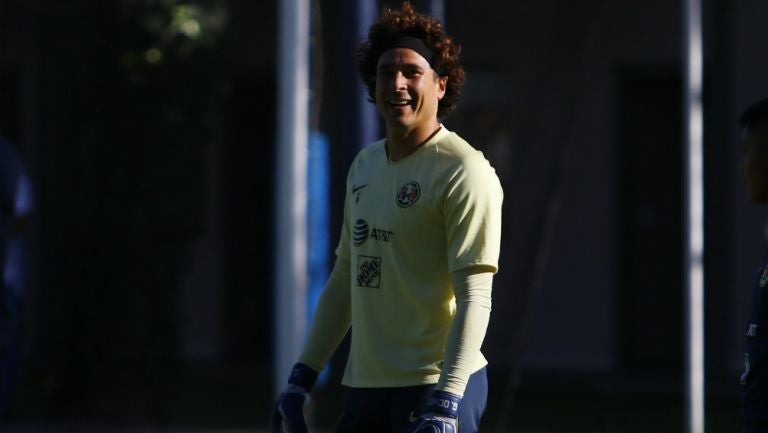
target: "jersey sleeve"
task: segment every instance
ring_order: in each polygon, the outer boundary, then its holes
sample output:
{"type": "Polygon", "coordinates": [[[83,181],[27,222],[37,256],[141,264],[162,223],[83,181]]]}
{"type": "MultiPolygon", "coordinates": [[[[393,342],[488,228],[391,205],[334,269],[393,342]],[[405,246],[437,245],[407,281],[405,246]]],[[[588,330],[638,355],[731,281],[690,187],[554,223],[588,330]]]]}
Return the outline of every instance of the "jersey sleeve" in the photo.
{"type": "Polygon", "coordinates": [[[334,267],[319,299],[312,324],[304,347],[298,361],[303,363],[317,371],[321,371],[349,329],[351,322],[351,311],[349,282],[350,266],[349,261],[337,257],[334,267]]]}
{"type": "Polygon", "coordinates": [[[449,181],[443,204],[446,232],[446,250],[448,265],[451,272],[470,267],[485,266],[492,268],[494,272],[498,269],[498,263],[501,235],[501,209],[503,198],[503,191],[495,171],[479,153],[474,157],[469,157],[453,172],[449,181]]]}
{"type": "Polygon", "coordinates": [[[350,262],[348,220],[348,200],[345,198],[344,220],[342,227],[339,244],[336,249],[336,260],[333,269],[319,298],[313,321],[302,352],[299,361],[318,371],[322,370],[328,360],[344,337],[351,324],[350,262]]]}
{"type": "Polygon", "coordinates": [[[486,332],[491,310],[491,294],[493,273],[489,267],[478,267],[459,271],[452,273],[452,282],[456,298],[456,314],[453,320],[446,344],[443,366],[437,389],[461,396],[464,392],[470,375],[476,370],[477,360],[486,332]]]}
{"type": "Polygon", "coordinates": [[[350,196],[348,188],[347,191],[344,202],[344,210],[342,226],[339,242],[335,251],[336,257],[350,262],[350,235],[349,196],[350,196]]]}

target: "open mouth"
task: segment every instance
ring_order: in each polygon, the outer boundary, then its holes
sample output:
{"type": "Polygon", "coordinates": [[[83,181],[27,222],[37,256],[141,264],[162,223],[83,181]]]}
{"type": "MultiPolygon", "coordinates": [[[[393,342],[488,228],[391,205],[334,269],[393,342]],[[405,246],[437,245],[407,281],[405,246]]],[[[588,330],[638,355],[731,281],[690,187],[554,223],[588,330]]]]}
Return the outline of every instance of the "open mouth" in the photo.
{"type": "Polygon", "coordinates": [[[395,107],[404,107],[410,105],[411,101],[406,99],[393,99],[388,101],[389,105],[395,107]]]}

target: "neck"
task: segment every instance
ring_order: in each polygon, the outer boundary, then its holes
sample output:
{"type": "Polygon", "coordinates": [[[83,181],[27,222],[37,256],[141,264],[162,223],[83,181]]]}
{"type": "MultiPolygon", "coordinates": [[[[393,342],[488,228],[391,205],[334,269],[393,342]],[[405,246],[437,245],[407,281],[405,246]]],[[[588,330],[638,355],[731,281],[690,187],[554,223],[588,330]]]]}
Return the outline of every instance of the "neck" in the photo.
{"type": "Polygon", "coordinates": [[[435,135],[441,127],[440,123],[436,120],[432,123],[423,127],[405,131],[393,130],[387,127],[386,146],[390,161],[395,162],[400,160],[408,156],[414,152],[435,135]]]}

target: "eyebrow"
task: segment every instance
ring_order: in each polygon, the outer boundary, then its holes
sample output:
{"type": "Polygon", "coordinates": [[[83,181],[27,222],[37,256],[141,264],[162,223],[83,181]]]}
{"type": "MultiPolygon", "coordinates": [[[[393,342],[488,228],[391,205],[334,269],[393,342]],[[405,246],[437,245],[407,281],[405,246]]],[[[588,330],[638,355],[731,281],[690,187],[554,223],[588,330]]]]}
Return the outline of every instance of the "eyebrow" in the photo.
{"type": "Polygon", "coordinates": [[[414,69],[425,70],[425,68],[417,63],[406,63],[398,65],[394,63],[384,63],[378,66],[377,65],[377,70],[388,69],[394,69],[399,67],[401,69],[414,69]]]}

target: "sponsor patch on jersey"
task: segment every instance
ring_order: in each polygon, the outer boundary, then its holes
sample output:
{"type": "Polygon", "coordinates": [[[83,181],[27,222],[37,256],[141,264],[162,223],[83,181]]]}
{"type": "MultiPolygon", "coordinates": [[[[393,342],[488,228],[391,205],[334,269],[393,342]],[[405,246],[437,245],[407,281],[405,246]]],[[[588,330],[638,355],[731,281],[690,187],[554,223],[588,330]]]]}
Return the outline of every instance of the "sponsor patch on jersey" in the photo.
{"type": "Polygon", "coordinates": [[[353,246],[361,246],[368,239],[369,233],[369,227],[366,221],[362,219],[357,219],[354,226],[353,231],[353,246]]]}
{"type": "Polygon", "coordinates": [[[420,187],[417,181],[410,181],[402,186],[398,194],[397,193],[396,201],[399,207],[405,208],[409,207],[418,201],[420,194],[420,187]]]}
{"type": "Polygon", "coordinates": [[[768,265],[764,266],[763,271],[760,278],[760,282],[759,283],[761,288],[765,287],[768,282],[768,265]]]}
{"type": "Polygon", "coordinates": [[[381,276],[381,258],[379,257],[361,255],[358,256],[357,271],[357,285],[361,287],[379,288],[381,276]]]}
{"type": "Polygon", "coordinates": [[[361,218],[356,220],[355,224],[353,228],[352,241],[354,246],[357,247],[361,246],[369,239],[381,242],[389,242],[393,235],[392,231],[370,227],[368,222],[361,218]]]}
{"type": "Polygon", "coordinates": [[[385,242],[389,242],[393,235],[393,232],[388,230],[373,228],[370,233],[370,238],[374,240],[385,242]]]}

